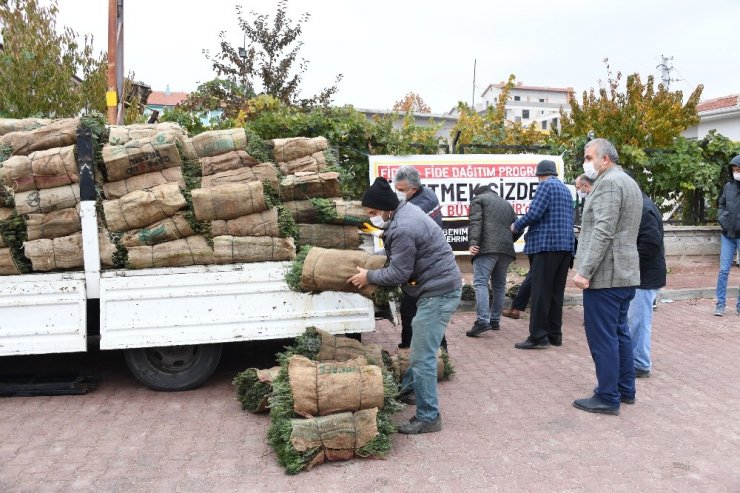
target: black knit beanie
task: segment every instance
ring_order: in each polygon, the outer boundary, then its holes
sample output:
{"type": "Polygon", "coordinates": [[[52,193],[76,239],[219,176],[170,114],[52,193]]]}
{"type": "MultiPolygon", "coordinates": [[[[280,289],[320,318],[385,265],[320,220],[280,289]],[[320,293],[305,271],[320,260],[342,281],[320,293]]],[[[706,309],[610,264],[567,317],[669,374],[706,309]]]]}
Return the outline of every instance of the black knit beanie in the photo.
{"type": "Polygon", "coordinates": [[[365,193],[362,199],[362,206],[383,211],[393,211],[399,206],[399,200],[389,183],[384,177],[378,177],[365,193]]]}

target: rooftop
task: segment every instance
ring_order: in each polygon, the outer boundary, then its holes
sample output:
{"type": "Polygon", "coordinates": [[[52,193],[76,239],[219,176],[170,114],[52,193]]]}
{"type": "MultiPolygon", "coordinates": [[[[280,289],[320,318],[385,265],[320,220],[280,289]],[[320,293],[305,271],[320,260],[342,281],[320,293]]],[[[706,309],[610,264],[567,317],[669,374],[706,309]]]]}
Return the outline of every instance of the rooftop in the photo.
{"type": "Polygon", "coordinates": [[[183,92],[159,91],[152,91],[148,98],[147,104],[150,105],[175,106],[187,98],[189,93],[183,92]]]}
{"type": "MultiPolygon", "coordinates": [[[[513,89],[528,91],[544,91],[551,92],[574,93],[574,88],[572,87],[563,88],[540,86],[528,86],[523,84],[523,82],[517,82],[513,89]]],[[[484,96],[489,90],[496,88],[501,90],[506,86],[506,82],[502,81],[498,83],[490,84],[483,93],[484,96]]]]}
{"type": "Polygon", "coordinates": [[[701,102],[697,105],[697,112],[700,113],[723,109],[734,108],[732,107],[740,106],[739,95],[737,94],[730,95],[712,99],[701,102]]]}

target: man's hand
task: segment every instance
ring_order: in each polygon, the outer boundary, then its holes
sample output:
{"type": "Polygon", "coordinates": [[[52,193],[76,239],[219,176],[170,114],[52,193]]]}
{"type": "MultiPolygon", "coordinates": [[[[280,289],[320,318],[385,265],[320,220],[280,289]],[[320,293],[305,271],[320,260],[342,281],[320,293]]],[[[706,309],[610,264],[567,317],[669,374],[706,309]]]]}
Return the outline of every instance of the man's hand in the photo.
{"type": "Polygon", "coordinates": [[[347,280],[347,283],[353,284],[356,288],[360,289],[364,287],[368,284],[367,278],[367,274],[368,270],[363,268],[357,267],[358,273],[353,276],[347,280]]]}
{"type": "Polygon", "coordinates": [[[377,238],[382,238],[383,234],[384,231],[368,223],[363,223],[363,226],[359,228],[362,233],[369,234],[377,238]]]}
{"type": "Polygon", "coordinates": [[[577,274],[573,277],[573,281],[575,285],[579,288],[584,290],[589,288],[590,283],[589,279],[587,279],[579,274],[577,274]]]}
{"type": "Polygon", "coordinates": [[[513,234],[519,233],[515,226],[515,223],[512,223],[510,229],[513,234]]]}
{"type": "Polygon", "coordinates": [[[471,256],[474,256],[478,254],[480,250],[479,251],[479,246],[470,246],[469,248],[469,252],[471,256]]]}

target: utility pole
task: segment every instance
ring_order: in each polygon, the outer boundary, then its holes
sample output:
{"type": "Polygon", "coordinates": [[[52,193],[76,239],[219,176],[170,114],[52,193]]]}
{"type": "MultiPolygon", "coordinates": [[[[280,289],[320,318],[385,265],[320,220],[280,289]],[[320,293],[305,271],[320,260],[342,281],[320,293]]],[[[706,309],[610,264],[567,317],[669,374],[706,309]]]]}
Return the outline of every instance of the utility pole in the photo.
{"type": "Polygon", "coordinates": [[[124,31],[123,14],[123,6],[124,0],[108,0],[108,60],[106,100],[107,110],[107,120],[110,125],[123,124],[124,107],[123,102],[124,96],[123,92],[124,48],[123,35],[124,31]]]}
{"type": "Polygon", "coordinates": [[[661,73],[661,78],[662,82],[666,89],[666,90],[670,90],[670,83],[676,79],[671,79],[670,74],[671,70],[673,70],[673,66],[668,64],[673,60],[673,57],[668,57],[661,55],[662,62],[655,68],[660,69],[661,73]]]}
{"type": "Polygon", "coordinates": [[[472,94],[472,104],[471,108],[475,111],[475,91],[476,75],[476,71],[477,59],[474,59],[473,81],[472,94]]]}

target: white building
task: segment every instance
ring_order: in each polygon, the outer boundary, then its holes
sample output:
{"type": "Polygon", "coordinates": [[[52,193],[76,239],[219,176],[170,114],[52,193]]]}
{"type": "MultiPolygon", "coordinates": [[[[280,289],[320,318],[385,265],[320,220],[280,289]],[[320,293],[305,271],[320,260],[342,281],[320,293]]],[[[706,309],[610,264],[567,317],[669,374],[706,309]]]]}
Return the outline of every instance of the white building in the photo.
{"type": "Polygon", "coordinates": [[[704,101],[697,105],[697,110],[700,121],[698,125],[690,127],[681,134],[685,137],[702,140],[712,129],[733,141],[740,141],[740,94],[731,95],[704,101]]]}
{"type": "MultiPolygon", "coordinates": [[[[411,115],[414,119],[415,125],[424,127],[440,125],[436,133],[437,137],[448,141],[442,143],[452,143],[454,136],[450,134],[453,128],[457,123],[459,117],[455,116],[431,113],[424,113],[412,112],[411,115]]],[[[404,112],[389,110],[363,109],[357,107],[357,111],[364,114],[368,120],[372,120],[376,116],[383,118],[389,116],[393,116],[393,129],[401,129],[406,115],[404,112]]]]}

